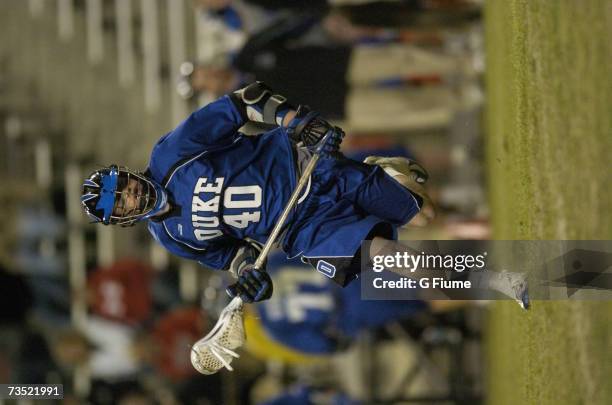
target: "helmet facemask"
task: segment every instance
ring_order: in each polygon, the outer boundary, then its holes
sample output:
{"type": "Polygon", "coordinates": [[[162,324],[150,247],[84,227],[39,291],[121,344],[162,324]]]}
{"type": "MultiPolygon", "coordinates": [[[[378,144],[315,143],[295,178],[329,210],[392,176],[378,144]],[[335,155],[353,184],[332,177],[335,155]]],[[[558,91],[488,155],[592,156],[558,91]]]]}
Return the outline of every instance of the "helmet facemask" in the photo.
{"type": "Polygon", "coordinates": [[[128,168],[111,165],[110,167],[96,171],[85,181],[82,202],[86,212],[94,222],[101,222],[107,225],[131,226],[141,220],[150,218],[160,212],[165,206],[167,202],[167,196],[165,190],[158,184],[143,174],[132,171],[128,168]]]}
{"type": "Polygon", "coordinates": [[[155,189],[151,181],[139,174],[125,170],[119,169],[119,174],[113,209],[109,223],[124,226],[131,226],[148,214],[150,214],[156,204],[157,197],[155,189]]]}

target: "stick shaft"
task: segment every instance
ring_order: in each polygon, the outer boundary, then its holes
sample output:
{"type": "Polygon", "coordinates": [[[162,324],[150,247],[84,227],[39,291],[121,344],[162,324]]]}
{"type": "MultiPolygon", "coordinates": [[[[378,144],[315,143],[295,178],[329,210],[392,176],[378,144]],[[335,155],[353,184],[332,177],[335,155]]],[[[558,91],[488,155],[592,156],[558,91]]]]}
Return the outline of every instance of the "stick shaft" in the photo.
{"type": "Polygon", "coordinates": [[[303,172],[294,191],[293,192],[286,206],[278,220],[269,237],[262,249],[253,267],[260,269],[263,265],[285,222],[291,211],[298,200],[300,194],[307,182],[310,175],[313,171],[320,156],[319,153],[315,153],[310,160],[303,172]]]}

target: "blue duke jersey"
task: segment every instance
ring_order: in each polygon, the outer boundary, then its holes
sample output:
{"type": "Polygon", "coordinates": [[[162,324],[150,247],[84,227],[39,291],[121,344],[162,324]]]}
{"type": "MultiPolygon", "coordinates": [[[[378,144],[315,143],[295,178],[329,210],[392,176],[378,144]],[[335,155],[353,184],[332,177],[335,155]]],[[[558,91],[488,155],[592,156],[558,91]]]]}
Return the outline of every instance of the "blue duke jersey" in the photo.
{"type": "Polygon", "coordinates": [[[283,209],[296,183],[296,172],[291,143],[283,128],[278,128],[256,137],[246,136],[238,131],[245,121],[229,97],[225,96],[195,112],[174,130],[160,139],[153,149],[147,173],[167,190],[173,210],[160,218],[149,221],[149,230],[157,240],[173,254],[198,261],[206,266],[216,269],[226,269],[241,241],[248,238],[264,243],[283,209]]]}
{"type": "MultiPolygon", "coordinates": [[[[248,239],[261,243],[265,242],[295,188],[297,167],[294,148],[285,128],[277,128],[256,137],[246,136],[238,131],[247,120],[228,95],[193,113],[174,130],[160,139],[153,149],[147,173],[167,190],[172,211],[149,221],[149,230],[157,240],[173,254],[195,260],[212,269],[227,269],[238,248],[248,239]]],[[[358,251],[363,240],[375,234],[393,239],[397,227],[407,223],[419,210],[418,202],[413,195],[379,167],[360,163],[349,159],[324,157],[319,160],[299,201],[288,221],[288,228],[282,243],[283,250],[291,256],[303,256],[320,272],[344,286],[357,277],[360,267],[358,251]]]]}

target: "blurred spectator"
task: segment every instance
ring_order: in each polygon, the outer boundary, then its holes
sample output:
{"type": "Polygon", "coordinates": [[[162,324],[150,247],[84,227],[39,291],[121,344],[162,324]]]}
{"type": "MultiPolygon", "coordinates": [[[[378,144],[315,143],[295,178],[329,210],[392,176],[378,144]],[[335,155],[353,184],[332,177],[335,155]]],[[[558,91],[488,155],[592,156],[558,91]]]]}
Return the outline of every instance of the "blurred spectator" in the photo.
{"type": "Polygon", "coordinates": [[[151,316],[152,309],[151,285],[153,274],[153,270],[143,262],[132,259],[121,259],[110,266],[96,269],[89,276],[88,281],[92,310],[95,314],[108,319],[130,324],[137,324],[146,320],[151,316]]]}
{"type": "Polygon", "coordinates": [[[227,64],[230,59],[244,44],[252,33],[257,31],[269,24],[275,14],[256,6],[253,6],[241,1],[223,0],[193,0],[197,18],[197,60],[203,63],[220,63],[227,64]]]}
{"type": "Polygon", "coordinates": [[[229,30],[237,30],[245,34],[231,46],[220,46],[218,35],[207,33],[208,40],[199,41],[198,61],[180,69],[187,78],[177,87],[184,97],[195,97],[201,106],[254,80],[262,80],[290,100],[297,100],[314,108],[330,119],[344,120],[343,125],[349,132],[425,130],[445,128],[451,124],[455,114],[466,103],[465,90],[460,84],[463,79],[477,75],[466,54],[452,49],[451,44],[465,27],[480,15],[480,4],[470,0],[351,1],[312,2],[305,8],[297,7],[304,2],[285,2],[280,12],[269,8],[275,1],[250,1],[266,8],[268,14],[255,29],[244,26],[251,19],[236,11],[245,1],[209,1],[198,2],[209,15],[215,14],[229,30]]]}
{"type": "Polygon", "coordinates": [[[135,347],[136,356],[146,364],[150,365],[161,375],[175,383],[194,375],[195,371],[190,362],[190,355],[191,345],[203,336],[208,323],[199,308],[185,307],[172,310],[157,320],[150,334],[140,336],[135,347]]]}
{"type": "Polygon", "coordinates": [[[254,80],[261,80],[291,100],[299,100],[303,104],[308,104],[331,119],[346,119],[350,128],[360,130],[418,128],[448,125],[456,102],[449,84],[453,75],[457,74],[460,62],[457,58],[438,51],[424,50],[401,44],[354,46],[333,41],[325,44],[299,43],[314,22],[310,16],[292,16],[276,23],[252,36],[234,57],[231,65],[220,63],[211,63],[184,65],[181,69],[185,79],[178,84],[179,93],[187,98],[205,94],[205,99],[214,98],[232,91],[254,80]]]}
{"type": "Polygon", "coordinates": [[[55,338],[52,347],[52,351],[57,362],[68,369],[83,365],[87,365],[93,378],[101,379],[111,382],[124,380],[132,377],[138,373],[140,369],[137,359],[133,352],[133,346],[135,330],[125,325],[91,316],[87,321],[82,332],[75,329],[63,331],[55,338]]]}

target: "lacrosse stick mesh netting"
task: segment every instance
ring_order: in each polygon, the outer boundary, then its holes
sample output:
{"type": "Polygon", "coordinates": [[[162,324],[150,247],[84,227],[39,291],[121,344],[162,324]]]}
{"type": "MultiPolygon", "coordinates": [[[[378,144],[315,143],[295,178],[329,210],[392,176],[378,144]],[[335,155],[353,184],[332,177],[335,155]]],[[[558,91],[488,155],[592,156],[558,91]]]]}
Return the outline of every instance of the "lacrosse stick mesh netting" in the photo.
{"type": "Polygon", "coordinates": [[[239,298],[234,298],[222,312],[216,324],[210,333],[193,345],[191,352],[191,361],[194,368],[199,372],[203,374],[213,374],[225,367],[229,370],[233,370],[230,364],[233,359],[240,356],[234,351],[242,346],[246,340],[243,321],[243,301],[239,298]]]}

